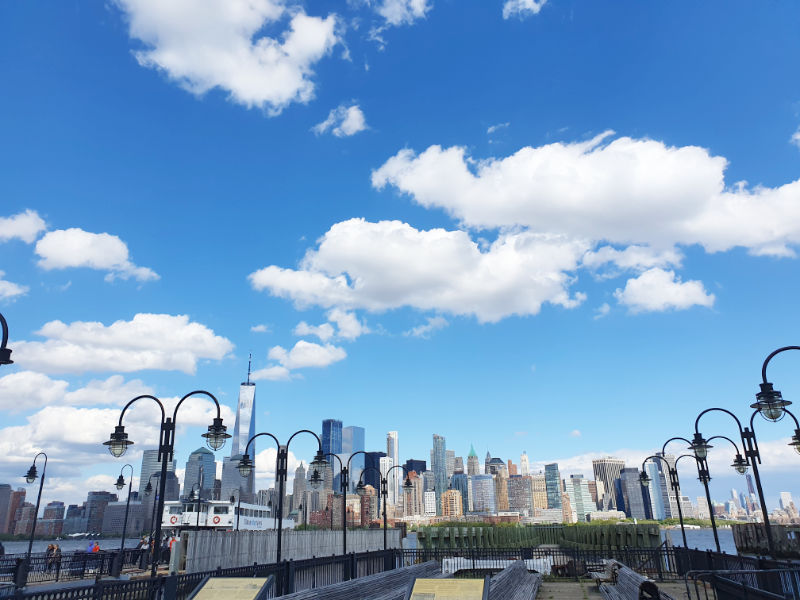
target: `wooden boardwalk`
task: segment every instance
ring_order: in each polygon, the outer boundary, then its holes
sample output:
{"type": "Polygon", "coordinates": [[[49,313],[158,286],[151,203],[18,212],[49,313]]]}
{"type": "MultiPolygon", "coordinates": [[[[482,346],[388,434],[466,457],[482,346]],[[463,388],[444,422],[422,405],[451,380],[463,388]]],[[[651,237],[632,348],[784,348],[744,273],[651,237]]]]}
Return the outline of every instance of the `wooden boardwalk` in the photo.
{"type": "MultiPolygon", "coordinates": [[[[595,600],[604,598],[597,590],[595,583],[587,580],[578,582],[572,581],[544,581],[539,590],[536,600],[595,600]]],[[[684,583],[680,581],[657,583],[659,588],[677,600],[688,600],[684,583]]]]}

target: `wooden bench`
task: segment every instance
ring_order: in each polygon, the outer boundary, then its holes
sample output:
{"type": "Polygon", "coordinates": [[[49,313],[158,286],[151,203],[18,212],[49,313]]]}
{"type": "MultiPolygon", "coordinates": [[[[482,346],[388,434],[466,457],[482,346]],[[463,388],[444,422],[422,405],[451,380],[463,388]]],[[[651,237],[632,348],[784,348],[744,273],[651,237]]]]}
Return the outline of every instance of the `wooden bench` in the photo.
{"type": "Polygon", "coordinates": [[[489,600],[533,600],[538,592],[542,579],[541,574],[529,573],[524,561],[518,560],[513,563],[491,578],[489,592],[489,600]]]}
{"type": "Polygon", "coordinates": [[[403,568],[395,569],[330,585],[297,592],[282,596],[280,600],[402,600],[411,581],[416,577],[425,578],[441,576],[441,567],[437,561],[430,561],[403,568]]]}
{"type": "Polygon", "coordinates": [[[615,583],[617,570],[620,568],[620,563],[612,559],[605,559],[603,562],[605,568],[601,571],[592,571],[588,572],[589,577],[595,582],[598,588],[604,583],[615,583]]]}
{"type": "Polygon", "coordinates": [[[600,593],[608,600],[660,600],[661,596],[655,582],[648,578],[641,575],[624,565],[621,565],[617,572],[615,585],[604,584],[599,587],[600,593]]]}

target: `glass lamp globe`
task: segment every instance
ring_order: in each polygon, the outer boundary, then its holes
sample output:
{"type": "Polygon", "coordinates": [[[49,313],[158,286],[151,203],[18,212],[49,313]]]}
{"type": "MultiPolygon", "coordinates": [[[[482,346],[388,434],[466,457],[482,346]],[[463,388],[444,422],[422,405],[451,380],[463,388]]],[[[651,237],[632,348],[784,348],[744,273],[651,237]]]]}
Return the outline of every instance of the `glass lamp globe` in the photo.
{"type": "Polygon", "coordinates": [[[115,484],[115,486],[117,490],[121,490],[123,489],[125,485],[125,481],[122,475],[120,474],[115,484]]]}
{"type": "Polygon", "coordinates": [[[745,474],[747,471],[749,466],[747,462],[738,452],[731,466],[740,474],[745,474]]]}
{"type": "Polygon", "coordinates": [[[206,439],[206,442],[209,448],[214,451],[221,449],[225,444],[226,440],[232,436],[226,432],[227,428],[222,423],[222,418],[214,418],[212,425],[208,426],[208,431],[200,436],[206,439]]]}
{"type": "Polygon", "coordinates": [[[242,478],[248,478],[252,472],[253,468],[253,464],[251,460],[248,455],[243,455],[238,464],[237,468],[242,478]]]}
{"type": "Polygon", "coordinates": [[[135,443],[127,439],[128,437],[124,430],[124,426],[119,425],[115,427],[115,431],[110,435],[110,439],[102,444],[108,446],[110,453],[116,458],[118,458],[125,454],[127,447],[135,443]]]}
{"type": "Polygon", "coordinates": [[[28,484],[32,484],[37,478],[37,470],[35,465],[32,465],[29,469],[25,477],[28,484]]]}

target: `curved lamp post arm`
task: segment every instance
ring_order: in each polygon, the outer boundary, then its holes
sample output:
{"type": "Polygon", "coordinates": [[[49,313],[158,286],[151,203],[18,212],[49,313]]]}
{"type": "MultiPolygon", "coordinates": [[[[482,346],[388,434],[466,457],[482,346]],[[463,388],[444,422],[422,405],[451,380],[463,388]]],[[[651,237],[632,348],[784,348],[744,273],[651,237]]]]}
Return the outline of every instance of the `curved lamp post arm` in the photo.
{"type": "Polygon", "coordinates": [[[338,460],[340,467],[340,472],[344,467],[343,463],[341,459],[337,454],[333,453],[325,453],[324,456],[330,456],[335,458],[338,460]]]}
{"type": "MultiPolygon", "coordinates": [[[[792,412],[785,408],[782,410],[793,419],[796,429],[800,429],[800,422],[797,418],[792,412]]],[[[761,412],[759,410],[755,410],[752,414],[750,420],[750,430],[754,432],[754,417],[761,412]]]]}
{"type": "Polygon", "coordinates": [[[321,440],[318,435],[314,432],[306,429],[302,429],[294,433],[288,440],[286,445],[287,449],[291,442],[293,438],[297,435],[301,433],[308,433],[314,436],[318,443],[319,450],[321,451],[322,445],[321,440]]]}
{"type": "Polygon", "coordinates": [[[677,436],[669,439],[663,444],[662,449],[662,454],[666,454],[666,448],[667,446],[670,442],[678,440],[686,442],[687,444],[691,444],[691,442],[687,439],[683,437],[677,436]]]}
{"type": "Polygon", "coordinates": [[[714,407],[705,410],[700,413],[696,419],[695,424],[695,433],[699,433],[699,421],[701,417],[707,413],[714,411],[717,411],[725,413],[732,417],[736,421],[739,431],[741,437],[743,434],[743,430],[742,425],[740,421],[736,415],[727,409],[714,407]]]}
{"type": "Polygon", "coordinates": [[[278,447],[280,446],[280,443],[276,437],[272,434],[268,432],[262,432],[255,435],[249,439],[246,445],[244,455],[249,455],[249,448],[251,443],[257,438],[263,436],[267,436],[273,439],[278,447]]]}
{"type": "Polygon", "coordinates": [[[789,350],[800,350],[800,346],[788,346],[777,349],[769,354],[763,363],[762,368],[762,383],[768,383],[766,373],[767,368],[768,364],[776,355],[789,350]]]}
{"type": "Polygon", "coordinates": [[[726,440],[731,443],[736,451],[737,455],[741,454],[740,453],[739,447],[737,445],[734,441],[727,437],[723,435],[716,435],[711,437],[706,441],[710,442],[714,440],[715,439],[722,439],[726,440]]]}
{"type": "Polygon", "coordinates": [[[216,406],[217,415],[216,418],[221,420],[221,408],[219,403],[215,396],[209,392],[202,390],[195,390],[183,396],[177,403],[173,412],[173,422],[175,422],[177,417],[177,413],[182,403],[190,397],[197,395],[204,395],[208,397],[213,401],[216,406]]]}
{"type": "Polygon", "coordinates": [[[161,411],[161,422],[163,423],[166,417],[165,408],[162,402],[157,397],[147,394],[136,396],[125,405],[120,414],[118,425],[122,426],[123,418],[128,408],[133,404],[139,400],[145,398],[149,398],[157,403],[161,411]]]}
{"type": "Polygon", "coordinates": [[[373,467],[365,467],[362,471],[359,477],[359,484],[363,484],[363,478],[364,474],[368,471],[372,471],[378,474],[379,479],[383,479],[383,474],[377,469],[373,467]]]}
{"type": "Polygon", "coordinates": [[[347,461],[347,465],[349,469],[351,459],[360,454],[364,454],[362,455],[366,456],[366,451],[358,451],[351,454],[347,461]]]}
{"type": "Polygon", "coordinates": [[[399,465],[394,465],[387,470],[385,476],[385,477],[388,481],[388,476],[391,471],[397,468],[399,468],[403,469],[405,475],[407,476],[408,472],[408,469],[403,465],[401,465],[397,464],[399,465]]]}
{"type": "Polygon", "coordinates": [[[1,312],[0,314],[0,327],[2,330],[2,336],[0,339],[0,365],[5,364],[14,364],[10,357],[12,350],[7,348],[8,336],[9,332],[7,322],[1,312]]]}

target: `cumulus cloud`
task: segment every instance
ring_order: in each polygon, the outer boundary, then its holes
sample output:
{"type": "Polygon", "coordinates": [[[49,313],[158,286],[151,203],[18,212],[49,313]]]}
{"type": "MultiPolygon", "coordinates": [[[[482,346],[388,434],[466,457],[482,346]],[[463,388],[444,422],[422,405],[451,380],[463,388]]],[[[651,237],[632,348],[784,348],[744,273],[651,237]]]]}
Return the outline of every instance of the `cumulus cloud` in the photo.
{"type": "Polygon", "coordinates": [[[800,126],[791,137],[789,142],[800,148],[800,126]]]}
{"type": "Polygon", "coordinates": [[[432,8],[432,4],[426,0],[382,0],[376,7],[376,12],[383,17],[388,25],[395,26],[411,24],[418,19],[424,18],[427,12],[432,8]]]}
{"type": "Polygon", "coordinates": [[[290,351],[280,346],[275,346],[269,350],[268,359],[277,361],[288,370],[312,367],[319,368],[328,366],[333,363],[344,359],[347,355],[344,349],[330,344],[322,345],[300,339],[290,351]]]}
{"type": "Polygon", "coordinates": [[[252,331],[250,332],[263,333],[268,333],[270,330],[269,326],[265,324],[256,324],[258,325],[251,326],[250,330],[252,331]]]}
{"type": "Polygon", "coordinates": [[[318,326],[312,326],[303,321],[301,321],[295,328],[293,332],[295,336],[305,336],[312,335],[317,337],[324,342],[333,337],[335,333],[334,327],[329,323],[325,323],[318,326]]]}
{"type": "Polygon", "coordinates": [[[87,232],[78,228],[71,228],[66,230],[58,230],[49,232],[36,243],[35,252],[40,258],[38,265],[47,270],[83,267],[107,271],[106,280],[111,281],[117,278],[126,279],[131,277],[140,281],[156,280],[160,277],[149,268],[137,266],[130,261],[128,247],[119,237],[105,233],[98,234],[87,232]]]}
{"type": "Polygon", "coordinates": [[[337,308],[328,311],[327,316],[329,321],[336,324],[337,328],[337,336],[344,339],[353,340],[365,334],[371,333],[370,328],[353,313],[337,308]]]}
{"type": "Polygon", "coordinates": [[[5,242],[14,239],[18,239],[28,243],[34,242],[40,233],[46,229],[45,222],[41,218],[36,211],[29,209],[25,211],[9,217],[0,217],[0,242],[5,242]]]}
{"type": "Polygon", "coordinates": [[[408,149],[399,152],[371,174],[373,186],[380,189],[390,185],[407,194],[423,207],[443,209],[469,227],[478,228],[524,227],[536,232],[565,234],[573,238],[623,245],[637,244],[663,250],[679,245],[699,244],[709,252],[725,251],[737,246],[747,248],[752,254],[784,256],[792,253],[791,246],[800,243],[800,180],[773,188],[741,184],[731,188],[725,185],[726,160],[696,146],[670,147],[656,140],[613,137],[613,132],[606,132],[586,142],[559,143],[523,148],[509,157],[473,160],[464,148],[432,146],[418,155],[408,149]]]}
{"type": "Polygon", "coordinates": [[[312,130],[315,134],[320,135],[330,131],[335,137],[348,137],[367,129],[364,113],[358,105],[354,105],[347,107],[343,104],[332,110],[331,110],[327,118],[322,122],[314,126],[312,130]]]}
{"type": "Polygon", "coordinates": [[[628,306],[631,312],[640,312],[663,311],[672,309],[681,310],[696,306],[712,307],[715,300],[715,296],[706,292],[702,282],[695,280],[683,282],[676,275],[674,271],[669,271],[659,268],[653,268],[646,271],[636,278],[628,280],[624,289],[617,289],[614,295],[621,304],[628,306]]]}
{"type": "Polygon", "coordinates": [[[283,381],[291,379],[291,372],[285,367],[278,365],[273,365],[255,371],[251,373],[251,380],[256,381],[262,380],[277,381],[283,381]]]}
{"type": "Polygon", "coordinates": [[[548,0],[506,0],[503,5],[503,18],[508,19],[514,17],[524,18],[530,16],[538,14],[547,1],[548,0]]]}
{"type": "Polygon", "coordinates": [[[202,359],[221,360],[233,350],[233,344],[202,324],[190,321],[188,315],[176,315],[139,313],[130,321],[117,321],[108,326],[98,322],[75,322],[67,324],[57,320],[46,323],[36,334],[48,339],[42,342],[18,341],[14,344],[15,359],[20,366],[46,373],[80,373],[94,371],[132,372],[145,369],[176,370],[191,374],[196,372],[197,362],[202,359]]]}
{"type": "Polygon", "coordinates": [[[431,333],[435,331],[443,328],[448,325],[448,321],[444,318],[440,316],[435,316],[431,317],[428,317],[426,323],[415,327],[408,331],[404,332],[405,336],[425,338],[429,338],[431,333]]]}
{"type": "Polygon", "coordinates": [[[483,322],[494,322],[506,316],[537,314],[544,302],[566,307],[575,307],[585,298],[580,294],[571,296],[568,290],[573,278],[565,272],[575,269],[588,246],[584,243],[555,236],[526,232],[502,234],[484,250],[465,231],[419,230],[399,221],[368,222],[362,219],[353,219],[334,225],[321,239],[317,248],[308,250],[298,270],[271,266],[252,273],[249,278],[253,288],[293,300],[299,307],[318,305],[323,307],[383,311],[405,306],[460,315],[473,315],[483,322]]]}
{"type": "Polygon", "coordinates": [[[216,87],[227,92],[230,100],[245,106],[262,108],[275,116],[292,102],[307,103],[314,95],[313,68],[339,41],[336,31],[336,18],[333,14],[325,18],[310,16],[295,7],[289,8],[279,0],[209,0],[199,3],[189,0],[176,0],[165,3],[160,0],[116,0],[128,19],[130,36],[140,41],[145,48],[134,52],[140,65],[161,71],[183,88],[198,96],[216,87]],[[279,29],[279,35],[264,33],[279,29]]]}
{"type": "Polygon", "coordinates": [[[610,306],[608,303],[604,303],[596,309],[593,319],[596,320],[600,319],[606,316],[610,313],[610,306]]]}
{"type": "Polygon", "coordinates": [[[13,299],[19,296],[25,295],[30,289],[26,286],[20,285],[3,279],[6,273],[0,269],[0,300],[4,300],[13,299]]]}

